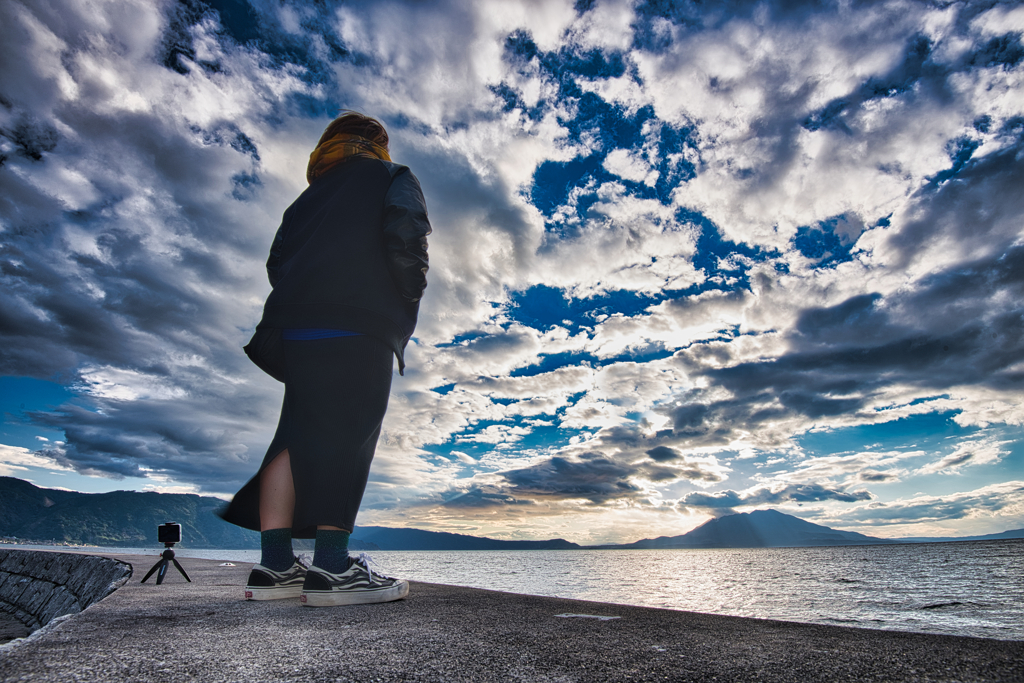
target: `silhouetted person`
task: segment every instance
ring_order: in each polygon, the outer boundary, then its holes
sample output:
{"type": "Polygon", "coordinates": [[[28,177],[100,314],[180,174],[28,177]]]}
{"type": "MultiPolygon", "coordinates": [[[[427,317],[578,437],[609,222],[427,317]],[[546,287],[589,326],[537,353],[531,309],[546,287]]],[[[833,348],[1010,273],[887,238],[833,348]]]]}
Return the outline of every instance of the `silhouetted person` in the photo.
{"type": "Polygon", "coordinates": [[[297,597],[310,606],[383,602],[403,598],[408,592],[408,582],[372,572],[369,557],[349,558],[348,546],[387,407],[395,356],[402,374],[404,349],[415,328],[420,300],[426,287],[428,218],[420,184],[408,168],[390,161],[387,132],[378,120],[349,111],[329,124],[311,156],[307,172],[309,186],[287,210],[271,247],[267,268],[272,290],[247,353],[254,362],[286,386],[278,428],[257,475],[239,491],[222,515],[229,522],[261,531],[262,560],[251,569],[245,597],[258,600],[297,597]],[[307,568],[293,555],[292,538],[316,538],[313,565],[307,568]]]}

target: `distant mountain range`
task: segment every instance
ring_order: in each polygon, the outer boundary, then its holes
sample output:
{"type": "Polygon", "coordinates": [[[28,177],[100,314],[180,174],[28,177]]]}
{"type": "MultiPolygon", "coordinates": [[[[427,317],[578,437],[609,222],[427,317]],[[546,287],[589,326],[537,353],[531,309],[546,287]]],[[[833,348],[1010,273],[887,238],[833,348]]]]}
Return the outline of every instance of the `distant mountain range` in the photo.
{"type": "Polygon", "coordinates": [[[259,534],[227,523],[216,516],[214,512],[225,504],[221,499],[190,494],[170,494],[123,491],[95,494],[41,488],[17,478],[0,477],[0,537],[16,537],[27,542],[47,542],[88,544],[117,547],[158,546],[157,525],[172,521],[182,524],[182,547],[237,549],[259,547],[259,534]]]}
{"type": "MultiPolygon", "coordinates": [[[[224,522],[214,512],[225,504],[221,499],[190,494],[170,494],[123,491],[95,494],[41,488],[17,478],[0,477],[0,536],[25,542],[89,544],[114,547],[158,546],[157,526],[170,520],[182,524],[183,548],[252,549],[259,547],[259,534],[224,522]]],[[[1024,539],[1024,529],[981,536],[961,537],[884,539],[825,527],[771,509],[724,516],[711,520],[685,534],[615,545],[583,546],[561,539],[538,541],[512,541],[414,529],[361,526],[354,531],[349,546],[354,550],[531,550],[596,548],[607,549],[738,548],[855,545],[978,540],[1024,539]]],[[[311,542],[298,541],[296,549],[311,548],[311,542]]]]}

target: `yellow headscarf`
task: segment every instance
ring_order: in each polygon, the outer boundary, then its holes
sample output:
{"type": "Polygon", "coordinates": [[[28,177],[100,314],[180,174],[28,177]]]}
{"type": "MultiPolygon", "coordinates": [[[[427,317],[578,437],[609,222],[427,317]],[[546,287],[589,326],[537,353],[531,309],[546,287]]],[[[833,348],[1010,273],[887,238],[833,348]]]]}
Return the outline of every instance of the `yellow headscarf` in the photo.
{"type": "Polygon", "coordinates": [[[316,179],[340,163],[348,159],[357,157],[381,159],[387,161],[391,161],[388,151],[383,147],[363,137],[343,133],[328,139],[321,144],[311,153],[306,176],[307,180],[310,184],[316,179]]]}

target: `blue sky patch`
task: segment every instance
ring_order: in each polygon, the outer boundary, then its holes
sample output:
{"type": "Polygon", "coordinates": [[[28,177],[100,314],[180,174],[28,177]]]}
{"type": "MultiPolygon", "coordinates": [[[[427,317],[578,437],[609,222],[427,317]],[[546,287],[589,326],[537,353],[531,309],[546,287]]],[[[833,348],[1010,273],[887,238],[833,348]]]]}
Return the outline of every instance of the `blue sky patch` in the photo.
{"type": "Polygon", "coordinates": [[[257,174],[251,173],[238,173],[232,177],[233,189],[231,194],[234,199],[241,201],[247,201],[251,199],[259,188],[262,187],[262,182],[257,174]]]}
{"type": "Polygon", "coordinates": [[[722,238],[721,232],[714,223],[698,212],[687,209],[681,209],[676,212],[676,220],[682,223],[687,222],[692,223],[698,227],[700,231],[696,244],[696,252],[693,258],[694,267],[702,270],[709,279],[703,283],[692,286],[684,293],[691,294],[714,289],[722,289],[722,285],[711,278],[721,275],[735,278],[736,282],[728,290],[749,289],[749,280],[746,272],[750,269],[740,261],[736,262],[736,269],[723,270],[722,263],[732,256],[740,256],[755,262],[762,262],[781,256],[779,252],[756,245],[749,245],[722,238]]]}
{"type": "Polygon", "coordinates": [[[2,420],[0,427],[0,442],[10,445],[36,450],[45,446],[36,436],[44,436],[52,441],[64,439],[63,433],[31,424],[23,414],[24,411],[52,409],[68,402],[76,396],[74,392],[60,383],[25,377],[0,376],[0,413],[2,420]]]}
{"type": "Polygon", "coordinates": [[[975,434],[979,431],[977,427],[961,427],[953,419],[958,413],[954,411],[943,411],[911,416],[883,423],[809,432],[794,439],[801,447],[814,454],[821,455],[868,450],[884,451],[889,450],[936,448],[950,438],[975,434]]]}
{"type": "Polygon", "coordinates": [[[936,186],[944,182],[957,175],[968,163],[980,145],[980,141],[972,138],[963,137],[951,142],[948,146],[948,150],[952,164],[950,168],[942,171],[929,179],[932,185],[936,186]]]}
{"type": "Polygon", "coordinates": [[[972,54],[968,62],[973,66],[980,66],[987,67],[1000,66],[1004,68],[1011,69],[1021,63],[1024,58],[1024,46],[1022,46],[1020,33],[1008,33],[1001,36],[994,37],[979,50],[972,54]]]}
{"type": "Polygon", "coordinates": [[[562,353],[544,354],[540,355],[535,362],[529,365],[516,368],[510,372],[510,377],[521,377],[534,376],[547,373],[569,365],[575,366],[585,362],[596,365],[600,360],[592,354],[585,352],[560,352],[562,353]]]}
{"type": "MultiPolygon", "coordinates": [[[[587,186],[591,180],[606,182],[615,178],[600,165],[604,159],[596,154],[585,158],[572,160],[567,162],[545,161],[537,169],[534,174],[534,179],[530,192],[531,203],[541,211],[547,218],[551,218],[557,209],[566,203],[570,194],[574,188],[587,186]]],[[[577,206],[577,214],[585,217],[587,211],[597,199],[595,192],[588,197],[580,200],[577,206]]]]}
{"type": "Polygon", "coordinates": [[[856,241],[856,237],[843,233],[837,232],[837,226],[846,220],[844,216],[837,216],[818,223],[814,226],[803,226],[798,228],[796,234],[792,240],[794,246],[803,256],[816,262],[815,267],[821,268],[834,266],[852,259],[851,251],[856,241]]]}

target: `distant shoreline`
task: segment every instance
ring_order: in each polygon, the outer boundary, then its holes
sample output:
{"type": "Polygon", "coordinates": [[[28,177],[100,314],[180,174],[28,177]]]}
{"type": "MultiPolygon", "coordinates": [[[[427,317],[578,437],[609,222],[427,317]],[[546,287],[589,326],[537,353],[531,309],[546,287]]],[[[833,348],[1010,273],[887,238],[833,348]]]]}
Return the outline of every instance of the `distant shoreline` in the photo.
{"type": "MultiPolygon", "coordinates": [[[[831,545],[726,546],[690,547],[649,547],[645,548],[614,546],[582,546],[566,548],[466,548],[461,549],[441,548],[382,548],[372,550],[368,552],[403,553],[430,552],[539,552],[616,551],[695,551],[817,549],[855,547],[895,547],[909,545],[945,544],[954,543],[1024,542],[1024,538],[941,538],[933,540],[897,540],[887,543],[847,543],[831,545]]],[[[123,546],[84,544],[65,542],[49,542],[0,540],[0,547],[4,546],[23,549],[83,551],[115,552],[133,554],[159,553],[162,548],[158,543],[152,546],[128,545],[123,546]]],[[[260,547],[239,548],[201,547],[178,544],[173,547],[175,551],[182,554],[199,553],[206,555],[217,552],[240,553],[260,552],[260,547]]],[[[295,547],[297,553],[314,551],[311,547],[295,547]]],[[[212,556],[206,557],[197,556],[197,559],[224,559],[212,556]]],[[[361,552],[353,548],[351,552],[361,552]]]]}
{"type": "MultiPolygon", "coordinates": [[[[186,547],[222,550],[246,550],[259,548],[260,533],[226,523],[217,514],[224,501],[192,494],[121,492],[94,494],[42,488],[14,477],[0,477],[0,498],[6,503],[0,522],[0,544],[35,545],[50,547],[159,547],[156,527],[171,520],[180,524],[186,547]]],[[[660,549],[698,549],[814,547],[886,545],[1024,538],[1024,528],[990,534],[955,537],[929,537],[877,538],[864,533],[831,528],[773,509],[759,509],[715,517],[684,533],[641,539],[632,542],[581,544],[561,538],[534,540],[515,540],[423,529],[357,525],[349,541],[349,549],[357,551],[495,550],[660,549]]],[[[298,551],[313,550],[312,539],[296,539],[293,546],[298,551]]]]}

